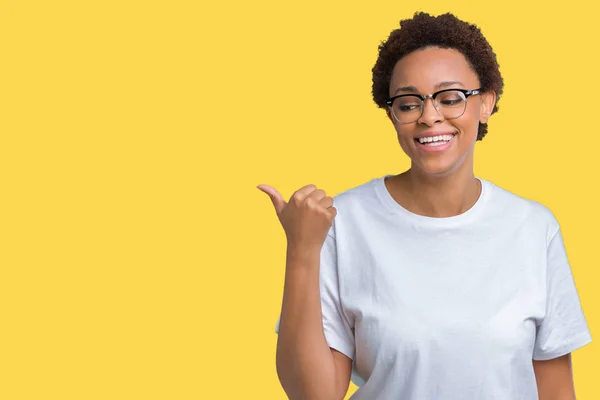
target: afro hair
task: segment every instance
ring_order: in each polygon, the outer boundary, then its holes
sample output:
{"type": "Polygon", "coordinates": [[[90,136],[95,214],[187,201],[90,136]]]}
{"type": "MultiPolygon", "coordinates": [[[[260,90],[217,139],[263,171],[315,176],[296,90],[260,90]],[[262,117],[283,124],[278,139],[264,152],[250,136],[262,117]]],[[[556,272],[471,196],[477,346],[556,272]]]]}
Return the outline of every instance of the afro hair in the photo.
{"type": "MultiPolygon", "coordinates": [[[[503,79],[500,73],[496,55],[490,45],[476,25],[464,22],[449,12],[435,17],[423,12],[416,12],[412,19],[400,20],[400,28],[392,31],[386,41],[381,42],[378,48],[378,58],[372,70],[372,93],[374,101],[379,108],[386,108],[385,102],[389,97],[389,88],[393,68],[400,59],[411,52],[428,47],[451,48],[461,52],[465,57],[478,77],[483,91],[493,90],[496,94],[496,103],[493,108],[492,114],[498,111],[498,101],[503,91],[503,79]]],[[[486,134],[488,130],[487,123],[479,123],[477,140],[481,140],[486,134]]]]}

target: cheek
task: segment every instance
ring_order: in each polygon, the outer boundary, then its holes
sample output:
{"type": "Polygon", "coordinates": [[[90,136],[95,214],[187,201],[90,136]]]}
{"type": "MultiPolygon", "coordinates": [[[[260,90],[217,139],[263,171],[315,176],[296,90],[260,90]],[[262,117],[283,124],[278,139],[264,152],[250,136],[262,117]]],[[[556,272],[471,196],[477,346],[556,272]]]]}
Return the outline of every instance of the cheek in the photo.
{"type": "Polygon", "coordinates": [[[474,134],[476,137],[478,132],[480,119],[480,111],[479,107],[473,107],[469,112],[464,114],[464,120],[462,123],[462,129],[470,134],[474,134]]]}
{"type": "Polygon", "coordinates": [[[472,119],[466,119],[459,122],[458,121],[454,124],[461,134],[465,136],[472,136],[477,135],[478,127],[478,119],[474,119],[470,118],[472,119]]]}
{"type": "Polygon", "coordinates": [[[396,127],[396,132],[398,141],[402,149],[406,151],[413,145],[413,140],[414,134],[413,130],[408,129],[407,130],[405,126],[400,128],[396,127]]]}
{"type": "Polygon", "coordinates": [[[474,141],[478,135],[479,123],[479,113],[466,113],[459,118],[452,120],[448,121],[453,128],[459,131],[460,135],[464,138],[473,138],[474,141]]]}
{"type": "Polygon", "coordinates": [[[470,138],[474,141],[475,141],[478,135],[479,125],[479,119],[476,119],[472,121],[471,122],[464,130],[470,138]]]}

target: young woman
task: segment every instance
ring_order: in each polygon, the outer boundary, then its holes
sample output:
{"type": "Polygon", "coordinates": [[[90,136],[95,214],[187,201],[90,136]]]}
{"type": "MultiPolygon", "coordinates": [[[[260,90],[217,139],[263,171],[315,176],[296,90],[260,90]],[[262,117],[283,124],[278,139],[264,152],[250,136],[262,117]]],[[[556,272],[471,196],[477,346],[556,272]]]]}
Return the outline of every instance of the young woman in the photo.
{"type": "Polygon", "coordinates": [[[373,69],[373,97],[378,106],[385,109],[402,149],[411,160],[411,168],[398,175],[384,175],[332,197],[313,185],[301,187],[287,203],[272,186],[258,185],[271,198],[287,237],[287,260],[282,312],[278,321],[277,370],[283,388],[291,399],[344,399],[351,378],[359,387],[352,399],[459,400],[575,399],[569,353],[592,340],[579,300],[557,220],[546,206],[516,195],[474,175],[474,144],[486,135],[488,119],[495,111],[504,86],[495,54],[477,27],[448,14],[435,17],[419,12],[411,19],[403,21],[379,47],[379,57],[373,69]]]}

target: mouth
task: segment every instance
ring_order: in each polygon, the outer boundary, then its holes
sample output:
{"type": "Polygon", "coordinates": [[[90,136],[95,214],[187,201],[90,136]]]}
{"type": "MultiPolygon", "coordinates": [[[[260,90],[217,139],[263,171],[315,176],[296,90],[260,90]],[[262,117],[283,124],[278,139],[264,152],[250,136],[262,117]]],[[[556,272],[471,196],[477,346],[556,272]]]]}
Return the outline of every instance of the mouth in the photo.
{"type": "Polygon", "coordinates": [[[418,137],[414,139],[417,146],[419,148],[426,151],[436,151],[436,152],[445,150],[450,147],[454,140],[456,133],[444,133],[436,136],[418,137]]]}

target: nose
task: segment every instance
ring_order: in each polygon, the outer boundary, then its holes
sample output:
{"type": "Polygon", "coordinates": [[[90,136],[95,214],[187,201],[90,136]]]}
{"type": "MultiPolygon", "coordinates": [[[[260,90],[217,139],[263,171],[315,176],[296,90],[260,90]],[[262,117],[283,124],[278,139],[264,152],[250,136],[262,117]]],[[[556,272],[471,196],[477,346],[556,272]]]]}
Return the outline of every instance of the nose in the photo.
{"type": "Polygon", "coordinates": [[[435,123],[443,121],[443,118],[435,107],[434,103],[434,99],[430,98],[426,98],[423,104],[423,111],[421,116],[418,121],[418,123],[422,123],[432,127],[435,123]]]}

